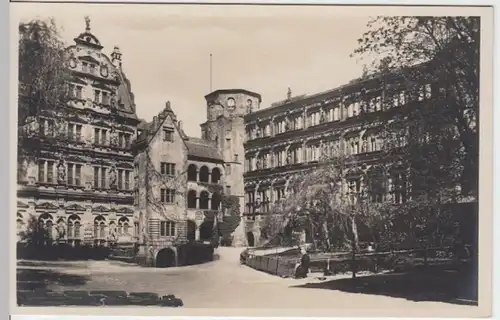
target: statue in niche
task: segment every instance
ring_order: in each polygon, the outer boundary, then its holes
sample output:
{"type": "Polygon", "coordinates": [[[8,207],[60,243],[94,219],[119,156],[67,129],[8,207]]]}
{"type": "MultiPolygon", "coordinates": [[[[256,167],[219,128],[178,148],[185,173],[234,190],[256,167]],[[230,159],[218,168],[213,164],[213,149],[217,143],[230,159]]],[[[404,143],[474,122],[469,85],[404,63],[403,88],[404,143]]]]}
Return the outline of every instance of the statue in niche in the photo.
{"type": "Polygon", "coordinates": [[[61,158],[57,166],[57,179],[59,184],[62,184],[66,182],[66,169],[64,163],[64,162],[61,158]]]}
{"type": "Polygon", "coordinates": [[[117,177],[115,167],[113,166],[110,171],[109,173],[109,177],[110,187],[113,189],[117,188],[116,187],[116,181],[117,177]]]}
{"type": "Polygon", "coordinates": [[[116,230],[117,232],[116,227],[116,225],[112,224],[114,225],[110,227],[110,236],[111,240],[115,240],[117,239],[116,230]]]}

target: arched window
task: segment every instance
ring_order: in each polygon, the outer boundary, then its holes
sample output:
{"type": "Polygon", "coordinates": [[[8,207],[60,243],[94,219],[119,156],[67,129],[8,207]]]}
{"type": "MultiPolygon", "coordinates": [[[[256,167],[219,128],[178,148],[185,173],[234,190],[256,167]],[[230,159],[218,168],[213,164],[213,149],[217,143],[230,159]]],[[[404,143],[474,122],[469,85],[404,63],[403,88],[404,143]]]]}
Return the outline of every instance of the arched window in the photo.
{"type": "Polygon", "coordinates": [[[188,197],[187,195],[188,201],[188,208],[193,209],[197,208],[196,207],[196,201],[197,195],[195,190],[189,190],[188,193],[188,197]]]}
{"type": "Polygon", "coordinates": [[[76,239],[80,239],[80,231],[81,225],[79,221],[75,221],[74,228],[74,238],[76,239]]]}
{"type": "Polygon", "coordinates": [[[209,208],[208,204],[209,200],[209,193],[206,191],[202,191],[200,194],[200,209],[207,209],[209,208]]]}
{"type": "Polygon", "coordinates": [[[67,237],[68,239],[79,238],[80,232],[79,227],[80,229],[80,217],[76,215],[72,215],[68,218],[67,229],[67,237]]]}
{"type": "Polygon", "coordinates": [[[53,217],[48,213],[42,213],[44,214],[40,215],[39,220],[40,226],[46,230],[48,234],[49,237],[52,237],[53,221],[53,217]]]}
{"type": "Polygon", "coordinates": [[[119,234],[126,235],[130,234],[129,233],[129,225],[130,227],[129,219],[126,217],[121,217],[118,222],[119,234]]]}
{"type": "Polygon", "coordinates": [[[195,164],[190,164],[188,167],[188,181],[197,181],[197,168],[195,164]]]}
{"type": "Polygon", "coordinates": [[[221,199],[220,195],[218,193],[214,193],[212,196],[211,207],[212,210],[218,210],[220,205],[221,199]]]}
{"type": "Polygon", "coordinates": [[[209,182],[209,171],[208,167],[204,166],[203,165],[200,169],[199,177],[199,181],[202,182],[209,182]]]}
{"type": "Polygon", "coordinates": [[[105,227],[106,229],[105,219],[103,216],[99,216],[94,219],[94,237],[97,239],[105,239],[105,227]]]}
{"type": "Polygon", "coordinates": [[[221,177],[221,172],[219,168],[214,168],[212,171],[211,177],[212,183],[220,183],[221,177]]]}
{"type": "Polygon", "coordinates": [[[228,98],[227,101],[227,107],[232,108],[236,107],[235,106],[235,99],[233,98],[228,98]]]}

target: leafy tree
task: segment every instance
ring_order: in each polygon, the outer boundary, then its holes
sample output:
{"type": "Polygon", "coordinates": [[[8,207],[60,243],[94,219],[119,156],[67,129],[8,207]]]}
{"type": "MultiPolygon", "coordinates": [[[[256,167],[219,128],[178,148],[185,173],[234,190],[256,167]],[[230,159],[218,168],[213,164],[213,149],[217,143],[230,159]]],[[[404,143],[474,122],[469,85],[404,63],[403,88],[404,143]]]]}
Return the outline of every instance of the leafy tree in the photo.
{"type": "MultiPolygon", "coordinates": [[[[446,171],[448,175],[445,180],[461,184],[461,195],[477,197],[478,159],[478,146],[477,117],[479,109],[479,67],[480,17],[390,17],[384,16],[371,19],[367,25],[368,29],[358,40],[358,46],[352,55],[373,61],[369,64],[370,72],[382,77],[386,84],[397,82],[402,85],[410,98],[421,93],[421,83],[433,83],[433,102],[419,108],[414,108],[411,113],[394,118],[393,128],[398,129],[409,126],[413,130],[409,135],[415,138],[429,137],[425,144],[414,144],[406,150],[407,155],[404,160],[420,158],[427,166],[419,171],[426,170],[429,184],[436,183],[443,180],[437,173],[446,171]]],[[[428,193],[433,194],[436,189],[430,188],[428,193]]],[[[412,169],[420,164],[411,164],[412,169]]],[[[416,175],[423,173],[416,171],[416,175]]]]}
{"type": "MultiPolygon", "coordinates": [[[[384,214],[384,209],[382,205],[378,206],[371,204],[365,190],[359,190],[355,193],[346,194],[345,189],[346,177],[351,171],[360,165],[354,156],[347,155],[339,148],[323,146],[322,155],[317,165],[299,173],[292,178],[287,197],[273,208],[274,217],[267,218],[266,222],[273,222],[266,225],[264,230],[268,239],[280,238],[278,245],[290,239],[290,231],[301,231],[307,228],[311,233],[313,244],[316,249],[325,251],[342,248],[358,249],[360,238],[358,228],[361,223],[365,228],[370,230],[380,223],[384,214]]],[[[364,179],[365,174],[361,172],[360,179],[364,179]]]]}
{"type": "Polygon", "coordinates": [[[51,110],[65,105],[68,96],[67,81],[69,74],[64,42],[60,39],[59,30],[54,20],[45,21],[43,20],[33,20],[28,22],[23,22],[19,24],[19,93],[18,116],[18,125],[23,126],[28,122],[32,121],[45,110],[51,110]]]}
{"type": "Polygon", "coordinates": [[[20,235],[21,241],[31,248],[39,247],[43,247],[51,243],[52,239],[48,231],[38,220],[36,216],[30,216],[30,217],[27,223],[26,228],[20,235]]]}

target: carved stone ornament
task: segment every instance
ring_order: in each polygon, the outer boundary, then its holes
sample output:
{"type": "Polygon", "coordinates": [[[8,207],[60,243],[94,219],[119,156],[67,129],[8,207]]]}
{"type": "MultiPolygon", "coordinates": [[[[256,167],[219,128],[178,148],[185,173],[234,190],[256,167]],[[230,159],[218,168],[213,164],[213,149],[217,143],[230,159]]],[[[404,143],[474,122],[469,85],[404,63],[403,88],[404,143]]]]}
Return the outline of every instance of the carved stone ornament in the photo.
{"type": "Polygon", "coordinates": [[[66,168],[64,164],[64,161],[61,159],[58,164],[57,167],[58,179],[58,183],[61,184],[65,183],[66,179],[66,168]]]}
{"type": "Polygon", "coordinates": [[[100,69],[100,72],[101,76],[106,77],[104,78],[108,77],[109,73],[108,67],[106,65],[102,65],[100,69]]]}

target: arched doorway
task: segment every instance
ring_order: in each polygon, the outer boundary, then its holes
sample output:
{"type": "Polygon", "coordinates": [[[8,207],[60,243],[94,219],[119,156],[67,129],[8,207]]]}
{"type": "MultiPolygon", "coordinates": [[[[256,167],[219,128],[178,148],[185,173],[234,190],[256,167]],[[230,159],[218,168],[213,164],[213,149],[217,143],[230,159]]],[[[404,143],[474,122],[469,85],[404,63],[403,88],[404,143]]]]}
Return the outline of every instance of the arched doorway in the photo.
{"type": "Polygon", "coordinates": [[[156,257],[156,266],[157,268],[161,268],[174,267],[176,264],[176,255],[173,249],[169,248],[164,248],[159,251],[156,257]]]}
{"type": "Polygon", "coordinates": [[[247,232],[247,239],[248,245],[249,247],[253,247],[255,245],[255,241],[254,237],[253,232],[249,232],[251,231],[247,232]]]}
{"type": "Polygon", "coordinates": [[[195,241],[196,239],[196,231],[197,227],[195,222],[191,220],[188,220],[187,223],[187,240],[190,241],[195,241]]]}

